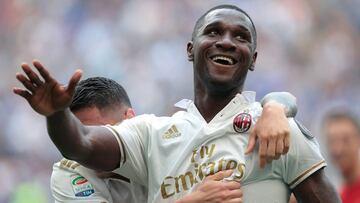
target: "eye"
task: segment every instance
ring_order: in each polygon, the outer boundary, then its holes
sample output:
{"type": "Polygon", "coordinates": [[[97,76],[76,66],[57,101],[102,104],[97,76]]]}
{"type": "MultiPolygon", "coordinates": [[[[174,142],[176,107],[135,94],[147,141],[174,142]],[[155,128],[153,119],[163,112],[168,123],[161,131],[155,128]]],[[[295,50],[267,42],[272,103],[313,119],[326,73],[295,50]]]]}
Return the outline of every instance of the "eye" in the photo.
{"type": "Polygon", "coordinates": [[[249,36],[248,36],[245,34],[239,34],[235,36],[236,40],[244,42],[247,41],[245,42],[250,42],[249,36]]]}
{"type": "Polygon", "coordinates": [[[217,36],[219,34],[218,31],[214,30],[212,30],[208,32],[208,35],[214,37],[212,36],[217,36]]]}
{"type": "Polygon", "coordinates": [[[244,37],[240,35],[238,35],[234,38],[236,38],[236,40],[241,41],[245,41],[244,37]]]}

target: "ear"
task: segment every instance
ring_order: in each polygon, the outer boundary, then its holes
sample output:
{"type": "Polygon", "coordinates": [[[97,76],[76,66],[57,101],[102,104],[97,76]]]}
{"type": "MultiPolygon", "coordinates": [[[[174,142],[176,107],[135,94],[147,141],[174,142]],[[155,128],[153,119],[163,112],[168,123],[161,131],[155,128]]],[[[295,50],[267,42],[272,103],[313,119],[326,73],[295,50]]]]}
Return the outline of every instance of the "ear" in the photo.
{"type": "Polygon", "coordinates": [[[129,119],[135,117],[135,113],[133,109],[132,108],[128,108],[125,112],[124,115],[124,119],[129,119]]]}
{"type": "Polygon", "coordinates": [[[255,51],[254,55],[253,55],[251,64],[249,68],[249,70],[254,71],[255,69],[255,65],[257,57],[257,51],[255,51]]]}
{"type": "Polygon", "coordinates": [[[193,46],[193,42],[191,41],[189,41],[187,45],[187,51],[188,61],[193,61],[194,59],[193,46]]]}

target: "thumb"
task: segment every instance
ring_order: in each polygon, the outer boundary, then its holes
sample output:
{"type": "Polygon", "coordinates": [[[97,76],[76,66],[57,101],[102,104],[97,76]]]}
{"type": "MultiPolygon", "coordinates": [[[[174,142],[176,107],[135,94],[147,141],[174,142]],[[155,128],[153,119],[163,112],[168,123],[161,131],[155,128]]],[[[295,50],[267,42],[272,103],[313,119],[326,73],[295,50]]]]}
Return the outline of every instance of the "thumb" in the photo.
{"type": "Polygon", "coordinates": [[[230,176],[233,172],[233,170],[227,170],[223,171],[220,171],[214,174],[207,177],[207,179],[212,180],[219,181],[224,179],[225,178],[230,176]]]}
{"type": "Polygon", "coordinates": [[[254,150],[256,142],[256,137],[257,139],[255,128],[253,128],[250,133],[248,145],[246,150],[245,154],[249,154],[250,153],[254,150]]]}
{"type": "Polygon", "coordinates": [[[76,87],[82,76],[82,70],[78,69],[78,71],[77,69],[73,75],[70,80],[66,91],[71,95],[73,95],[74,92],[76,87]]]}

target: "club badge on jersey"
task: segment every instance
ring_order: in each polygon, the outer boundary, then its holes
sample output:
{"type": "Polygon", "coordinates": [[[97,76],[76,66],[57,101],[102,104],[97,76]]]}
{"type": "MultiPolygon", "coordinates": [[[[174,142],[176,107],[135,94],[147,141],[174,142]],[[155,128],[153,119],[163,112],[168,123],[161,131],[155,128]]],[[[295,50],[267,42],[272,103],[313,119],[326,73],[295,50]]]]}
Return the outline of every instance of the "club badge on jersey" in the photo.
{"type": "Polygon", "coordinates": [[[76,197],[85,197],[89,196],[94,193],[95,193],[94,189],[90,182],[87,179],[80,175],[75,175],[71,176],[71,184],[76,197]]]}
{"type": "Polygon", "coordinates": [[[250,114],[246,113],[240,113],[234,118],[233,123],[233,127],[235,131],[239,133],[243,133],[247,132],[250,128],[252,123],[252,118],[250,114]]]}

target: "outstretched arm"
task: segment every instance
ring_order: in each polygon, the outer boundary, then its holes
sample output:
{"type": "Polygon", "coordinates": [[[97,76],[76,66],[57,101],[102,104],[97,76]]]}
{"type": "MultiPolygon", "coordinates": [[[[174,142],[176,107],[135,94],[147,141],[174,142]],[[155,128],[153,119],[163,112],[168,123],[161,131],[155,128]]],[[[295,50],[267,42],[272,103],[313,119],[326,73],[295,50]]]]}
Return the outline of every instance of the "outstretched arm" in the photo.
{"type": "Polygon", "coordinates": [[[68,107],[70,104],[77,84],[81,77],[81,71],[76,71],[70,80],[67,86],[62,85],[52,78],[47,69],[43,67],[39,61],[33,61],[33,64],[40,74],[35,73],[28,64],[22,64],[21,66],[26,75],[17,72],[16,77],[23,85],[27,89],[13,88],[14,93],[26,99],[33,109],[40,114],[46,116],[48,132],[52,140],[64,157],[74,160],[87,167],[98,170],[110,170],[115,169],[119,164],[120,156],[120,151],[115,137],[106,128],[91,126],[84,126],[70,111],[68,107]]]}
{"type": "Polygon", "coordinates": [[[295,117],[297,111],[296,98],[291,94],[287,92],[273,92],[268,94],[262,99],[262,103],[263,109],[262,113],[250,135],[249,140],[248,146],[246,152],[248,154],[254,150],[257,138],[259,141],[259,159],[260,167],[264,167],[266,163],[268,163],[275,159],[279,159],[282,154],[286,154],[289,150],[290,144],[289,136],[290,132],[288,121],[286,117],[295,117]]]}
{"type": "Polygon", "coordinates": [[[340,203],[341,201],[338,194],[335,189],[334,187],[327,178],[324,172],[324,169],[320,169],[320,170],[316,172],[310,176],[294,188],[293,193],[294,193],[296,198],[299,203],[306,202],[330,203],[340,203]]]}

